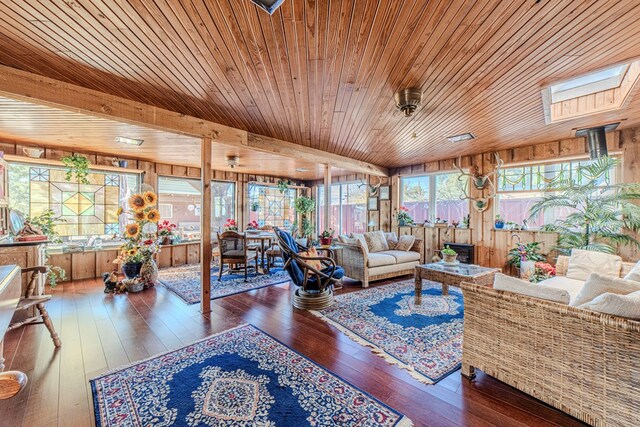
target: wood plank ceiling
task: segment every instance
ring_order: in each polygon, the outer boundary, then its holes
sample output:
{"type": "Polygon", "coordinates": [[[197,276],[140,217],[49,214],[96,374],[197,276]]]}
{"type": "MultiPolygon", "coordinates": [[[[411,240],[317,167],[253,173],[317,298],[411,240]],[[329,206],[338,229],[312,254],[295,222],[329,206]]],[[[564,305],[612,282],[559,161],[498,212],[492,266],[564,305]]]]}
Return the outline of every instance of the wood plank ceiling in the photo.
{"type": "MultiPolygon", "coordinates": [[[[35,142],[48,147],[105,154],[125,158],[129,157],[145,159],[153,162],[186,166],[200,167],[200,139],[132,125],[11,99],[0,97],[0,130],[6,141],[14,142],[21,146],[31,146],[35,142]],[[140,147],[114,142],[117,136],[125,136],[145,141],[140,147]]],[[[324,167],[312,162],[248,149],[229,146],[217,143],[212,145],[212,169],[242,173],[283,176],[304,180],[322,179],[324,167]],[[240,157],[239,167],[230,168],[226,162],[226,157],[235,155],[240,157]]],[[[334,175],[343,175],[350,172],[335,167],[334,175]]]]}
{"type": "Polygon", "coordinates": [[[31,72],[261,134],[388,167],[392,167],[570,137],[572,129],[624,118],[623,127],[640,124],[640,99],[635,98],[625,109],[545,126],[540,92],[543,85],[640,56],[640,2],[633,0],[493,0],[489,1],[439,0],[424,1],[366,0],[319,1],[287,0],[272,17],[259,10],[247,0],[195,1],[0,0],[0,63],[31,72]],[[424,89],[423,105],[411,120],[397,113],[393,104],[393,92],[412,85],[424,89]],[[470,143],[448,144],[444,137],[471,131],[479,137],[470,143]]]}

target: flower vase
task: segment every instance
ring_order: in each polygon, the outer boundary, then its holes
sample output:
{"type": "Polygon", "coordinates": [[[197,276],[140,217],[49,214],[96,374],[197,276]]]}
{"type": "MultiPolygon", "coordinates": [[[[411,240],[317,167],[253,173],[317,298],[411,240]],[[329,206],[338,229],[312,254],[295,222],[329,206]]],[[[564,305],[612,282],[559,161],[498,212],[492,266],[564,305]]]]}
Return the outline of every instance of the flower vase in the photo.
{"type": "Polygon", "coordinates": [[[520,278],[524,280],[529,281],[534,274],[535,272],[535,261],[521,261],[520,270],[520,278]]]}
{"type": "Polygon", "coordinates": [[[164,236],[161,243],[163,245],[171,245],[172,243],[172,238],[169,236],[164,236]]]}
{"type": "Polygon", "coordinates": [[[131,279],[135,278],[139,276],[142,265],[142,262],[136,262],[134,263],[123,263],[122,266],[122,271],[125,276],[127,279],[131,279]]]}
{"type": "Polygon", "coordinates": [[[407,225],[405,220],[400,219],[399,221],[398,219],[398,225],[401,226],[405,226],[407,225]]]}
{"type": "Polygon", "coordinates": [[[140,270],[140,277],[144,283],[145,287],[154,286],[158,278],[158,268],[156,263],[154,259],[150,258],[143,263],[140,270]]]}

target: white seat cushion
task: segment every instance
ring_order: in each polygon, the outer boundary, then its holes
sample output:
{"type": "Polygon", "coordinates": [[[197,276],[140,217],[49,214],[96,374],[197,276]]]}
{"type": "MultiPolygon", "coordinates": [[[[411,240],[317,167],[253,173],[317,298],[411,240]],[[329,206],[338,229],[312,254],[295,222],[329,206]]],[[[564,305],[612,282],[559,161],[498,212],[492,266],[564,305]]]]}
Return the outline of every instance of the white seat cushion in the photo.
{"type": "Polygon", "coordinates": [[[420,261],[420,253],[411,251],[387,250],[388,251],[380,252],[381,254],[390,255],[395,258],[397,263],[402,263],[414,261],[420,261]]]}
{"type": "Polygon", "coordinates": [[[368,267],[377,267],[396,264],[396,258],[390,255],[382,253],[369,253],[368,258],[368,267]]]}
{"type": "Polygon", "coordinates": [[[584,285],[584,281],[572,279],[562,276],[556,276],[538,283],[538,285],[547,286],[563,289],[569,293],[570,297],[569,305],[575,300],[581,291],[584,285]]]}
{"type": "Polygon", "coordinates": [[[493,288],[497,290],[507,291],[529,296],[536,298],[558,302],[564,304],[568,304],[570,300],[569,294],[566,290],[549,286],[543,286],[525,281],[518,278],[512,277],[499,273],[498,272],[495,276],[493,288]]]}
{"type": "Polygon", "coordinates": [[[577,297],[573,299],[570,305],[577,306],[590,302],[602,294],[609,293],[624,295],[629,294],[633,292],[640,291],[640,283],[632,280],[627,280],[619,278],[615,279],[597,274],[591,274],[588,278],[577,297]]]}
{"type": "Polygon", "coordinates": [[[640,317],[640,290],[626,295],[622,295],[611,293],[604,293],[593,300],[578,307],[589,310],[638,320],[640,317]]]}
{"type": "Polygon", "coordinates": [[[573,249],[569,261],[566,277],[573,279],[585,281],[591,273],[595,273],[613,278],[619,278],[622,265],[622,260],[620,256],[591,251],[573,249]]]}

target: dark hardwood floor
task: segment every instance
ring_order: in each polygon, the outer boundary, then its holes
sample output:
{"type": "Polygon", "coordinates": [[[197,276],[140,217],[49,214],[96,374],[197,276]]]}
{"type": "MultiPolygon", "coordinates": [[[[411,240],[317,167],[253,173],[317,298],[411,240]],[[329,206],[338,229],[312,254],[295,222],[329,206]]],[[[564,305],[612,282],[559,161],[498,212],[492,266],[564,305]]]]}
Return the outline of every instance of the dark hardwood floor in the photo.
{"type": "MultiPolygon", "coordinates": [[[[198,312],[198,305],[188,306],[162,286],[132,295],[104,295],[101,280],[86,280],[62,284],[52,291],[54,298],[47,306],[62,340],[62,347],[56,352],[44,325],[32,325],[9,332],[5,339],[6,369],[22,370],[29,376],[28,387],[12,400],[0,401],[0,427],[90,426],[94,424],[91,392],[88,380],[106,371],[186,344],[241,323],[251,323],[394,408],[410,417],[417,426],[521,426],[582,425],[580,422],[482,373],[472,382],[462,378],[458,370],[434,386],[425,385],[413,379],[401,369],[389,364],[366,348],[355,343],[341,333],[307,312],[294,310],[291,304],[291,290],[287,284],[274,286],[213,301],[213,312],[205,317],[198,312]]],[[[358,291],[359,287],[349,283],[342,292],[358,291]]]]}

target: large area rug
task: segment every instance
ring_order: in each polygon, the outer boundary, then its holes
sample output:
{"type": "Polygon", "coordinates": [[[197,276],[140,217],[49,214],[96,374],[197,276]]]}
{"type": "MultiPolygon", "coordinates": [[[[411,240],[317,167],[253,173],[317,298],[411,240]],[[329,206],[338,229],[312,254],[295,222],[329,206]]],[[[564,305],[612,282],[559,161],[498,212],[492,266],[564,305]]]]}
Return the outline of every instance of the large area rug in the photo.
{"type": "MultiPolygon", "coordinates": [[[[244,281],[244,274],[223,274],[221,282],[218,282],[217,276],[218,272],[218,268],[212,268],[211,273],[211,299],[215,299],[286,282],[289,280],[288,274],[280,268],[272,269],[270,274],[260,274],[250,273],[247,282],[244,281]]],[[[200,277],[201,273],[199,264],[161,269],[159,272],[159,283],[174,293],[188,304],[195,304],[200,302],[201,295],[200,282],[200,277]]]]}
{"type": "Polygon", "coordinates": [[[427,384],[434,384],[459,368],[461,363],[463,323],[463,296],[458,288],[450,288],[449,296],[442,296],[440,284],[424,281],[422,303],[419,307],[414,305],[414,280],[408,280],[396,283],[335,296],[335,305],[321,311],[311,311],[316,315],[336,327],[358,343],[372,347],[373,351],[392,363],[398,365],[407,370],[415,378],[427,384]]]}
{"type": "Polygon", "coordinates": [[[412,426],[410,420],[251,325],[244,325],[212,336],[183,348],[141,361],[91,380],[97,427],[126,426],[137,427],[156,426],[337,426],[412,426]]]}

